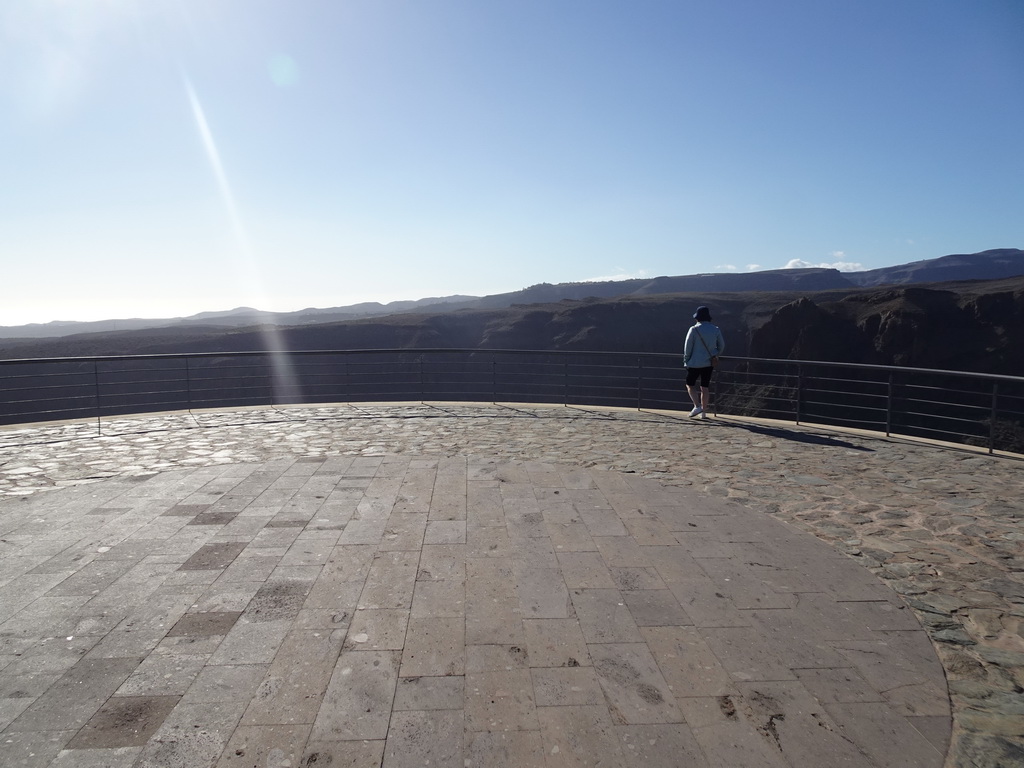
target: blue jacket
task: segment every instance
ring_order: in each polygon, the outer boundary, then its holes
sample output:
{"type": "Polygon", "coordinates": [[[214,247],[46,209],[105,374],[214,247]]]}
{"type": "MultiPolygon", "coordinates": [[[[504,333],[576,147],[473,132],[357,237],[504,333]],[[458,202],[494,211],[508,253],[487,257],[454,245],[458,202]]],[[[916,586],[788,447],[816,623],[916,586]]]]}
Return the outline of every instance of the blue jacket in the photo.
{"type": "Polygon", "coordinates": [[[711,366],[711,356],[720,356],[724,351],[725,347],[724,338],[720,329],[711,322],[699,322],[688,329],[684,347],[684,366],[690,368],[705,368],[711,366]]]}

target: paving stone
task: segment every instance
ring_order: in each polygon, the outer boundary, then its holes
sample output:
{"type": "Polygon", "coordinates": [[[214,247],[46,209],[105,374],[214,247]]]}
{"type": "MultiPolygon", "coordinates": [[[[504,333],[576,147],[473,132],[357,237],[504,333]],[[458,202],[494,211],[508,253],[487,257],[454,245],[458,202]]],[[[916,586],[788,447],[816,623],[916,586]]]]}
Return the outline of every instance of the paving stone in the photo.
{"type": "Polygon", "coordinates": [[[681,715],[675,704],[674,698],[647,645],[641,642],[625,644],[593,644],[589,646],[590,654],[601,685],[614,719],[618,722],[627,724],[681,722],[681,715]]]}
{"type": "Polygon", "coordinates": [[[414,514],[393,512],[388,521],[380,546],[381,550],[396,550],[419,551],[423,544],[426,531],[427,521],[425,514],[414,514]]]}
{"type": "Polygon", "coordinates": [[[758,730],[758,723],[751,722],[749,713],[737,705],[736,697],[732,696],[681,698],[678,702],[686,723],[710,765],[754,765],[765,768],[787,768],[790,764],[783,756],[776,743],[758,730]]]}
{"type": "Polygon", "coordinates": [[[462,710],[435,710],[431,711],[397,711],[392,714],[386,744],[382,768],[402,768],[427,765],[442,768],[464,768],[463,748],[464,716],[462,710]]]}
{"type": "Polygon", "coordinates": [[[410,609],[418,570],[419,558],[416,552],[379,552],[371,565],[357,608],[361,609],[410,609]]]}
{"type": "Polygon", "coordinates": [[[136,763],[137,768],[166,768],[170,766],[186,766],[213,765],[221,754],[237,724],[246,703],[237,701],[221,702],[214,704],[190,704],[182,701],[170,714],[163,724],[147,743],[136,763]]]}
{"type": "Polygon", "coordinates": [[[593,667],[574,667],[536,668],[531,669],[537,707],[562,706],[586,706],[601,702],[604,696],[599,679],[593,667]]]}
{"type": "Polygon", "coordinates": [[[616,584],[608,565],[598,552],[573,552],[558,554],[558,561],[566,586],[570,589],[616,589],[616,584]]]}
{"type": "Polygon", "coordinates": [[[466,544],[466,524],[464,520],[430,520],[426,525],[424,540],[424,544],[466,544]]]}
{"type": "Polygon", "coordinates": [[[672,593],[695,625],[702,628],[751,627],[753,619],[749,611],[740,611],[725,593],[720,591],[716,583],[706,576],[700,576],[681,580],[665,579],[672,593]]]}
{"type": "Polygon", "coordinates": [[[152,735],[162,724],[179,700],[179,696],[112,696],[92,717],[65,747],[70,750],[93,749],[106,749],[144,746],[152,735]]]}
{"type": "Polygon", "coordinates": [[[672,692],[675,697],[702,697],[727,695],[735,692],[735,685],[731,676],[716,656],[713,648],[697,629],[690,627],[642,627],[641,633],[672,692]]]}
{"type": "Polygon", "coordinates": [[[45,730],[19,732],[5,731],[0,738],[0,744],[3,748],[4,768],[36,768],[50,763],[61,751],[66,744],[75,734],[75,730],[58,731],[45,730]]]}
{"type": "Polygon", "coordinates": [[[794,673],[807,690],[819,701],[825,703],[833,702],[840,703],[871,702],[880,702],[884,700],[882,694],[865,680],[855,668],[839,668],[837,669],[796,669],[794,673]]]}
{"type": "Polygon", "coordinates": [[[586,525],[580,520],[576,522],[556,522],[546,518],[545,523],[547,533],[551,540],[556,552],[574,552],[597,551],[597,546],[586,525]]]}
{"type": "MultiPolygon", "coordinates": [[[[893,645],[900,637],[900,633],[893,633],[875,641],[849,642],[838,642],[834,644],[835,649],[876,690],[883,693],[903,688],[917,688],[923,690],[923,703],[929,699],[942,704],[946,699],[943,674],[934,660],[928,665],[916,664],[912,654],[914,649],[905,651],[893,645]]],[[[943,712],[915,711],[907,714],[943,714],[943,712]]]]}
{"type": "Polygon", "coordinates": [[[531,665],[535,667],[591,666],[585,638],[578,622],[574,619],[544,619],[542,620],[527,620],[523,622],[527,647],[531,665]]]}
{"type": "Polygon", "coordinates": [[[105,700],[117,689],[140,664],[141,658],[116,658],[112,659],[82,659],[64,674],[9,725],[6,731],[74,731],[82,727],[102,705],[105,700]]]}
{"type": "Polygon", "coordinates": [[[119,747],[113,748],[79,749],[61,751],[49,765],[53,768],[131,768],[142,752],[142,747],[119,747]]]}
{"type": "Polygon", "coordinates": [[[184,636],[189,637],[198,637],[214,635],[226,635],[241,616],[241,611],[206,611],[208,612],[186,613],[176,622],[167,633],[168,637],[184,636]]]}
{"type": "Polygon", "coordinates": [[[421,552],[417,579],[422,581],[457,580],[464,583],[466,579],[466,545],[424,545],[421,552]]]}
{"type": "Polygon", "coordinates": [[[199,704],[237,701],[249,701],[267,675],[271,664],[226,665],[207,666],[202,669],[184,696],[183,701],[192,704],[199,704]]]}
{"type": "Polygon", "coordinates": [[[511,544],[507,530],[502,524],[502,527],[490,527],[470,526],[466,532],[467,557],[493,557],[506,558],[512,555],[511,544]]]}
{"type": "Polygon", "coordinates": [[[381,542],[387,529],[388,523],[386,519],[355,519],[347,524],[339,540],[342,545],[376,545],[381,542]]]}
{"type": "Polygon", "coordinates": [[[651,590],[630,591],[621,593],[623,599],[638,626],[680,626],[693,625],[692,621],[679,604],[674,595],[667,589],[651,590]]]}
{"type": "Polygon", "coordinates": [[[279,649],[266,675],[255,692],[241,720],[244,726],[278,724],[282,725],[313,724],[341,649],[342,641],[340,634],[314,631],[292,631],[279,649]]]}
{"type": "Polygon", "coordinates": [[[301,756],[311,729],[311,725],[274,725],[252,726],[241,725],[232,734],[220,758],[216,763],[216,768],[251,768],[251,766],[296,766],[301,756]]]}
{"type": "Polygon", "coordinates": [[[459,710],[463,708],[465,689],[465,676],[426,677],[400,677],[398,681],[393,708],[396,711],[409,710],[444,710],[448,709],[459,710]]]}
{"type": "Polygon", "coordinates": [[[552,542],[547,536],[537,536],[535,537],[519,537],[512,540],[512,558],[515,565],[521,567],[539,569],[560,567],[552,542]]]}
{"type": "Polygon", "coordinates": [[[225,542],[205,545],[181,565],[180,570],[217,570],[225,568],[232,563],[237,556],[245,549],[245,544],[238,542],[225,542]]]}
{"type": "Polygon", "coordinates": [[[858,746],[846,739],[821,704],[798,682],[759,682],[738,684],[740,696],[733,699],[768,742],[774,745],[791,765],[808,765],[819,759],[822,754],[828,755],[830,765],[860,766],[865,756],[858,746]]]}
{"type": "Polygon", "coordinates": [[[401,650],[405,645],[410,612],[406,610],[358,610],[354,613],[345,642],[345,650],[401,650]]]}
{"type": "Polygon", "coordinates": [[[281,561],[282,555],[271,554],[272,550],[250,550],[237,558],[224,569],[217,583],[261,583],[271,575],[281,561]]]}
{"type": "Polygon", "coordinates": [[[658,573],[657,569],[653,567],[628,567],[616,568],[612,567],[610,571],[616,588],[623,592],[643,590],[656,590],[667,589],[667,585],[658,573]]]}
{"type": "Polygon", "coordinates": [[[611,768],[627,768],[628,764],[623,754],[614,725],[605,706],[571,706],[545,707],[539,712],[542,740],[548,765],[571,766],[607,766],[611,768]]]}
{"type": "Polygon", "coordinates": [[[716,589],[727,597],[735,608],[742,610],[749,609],[778,609],[795,607],[797,598],[794,594],[777,590],[763,580],[760,566],[747,564],[736,558],[705,558],[698,561],[701,566],[715,585],[716,589]]]}
{"type": "Polygon", "coordinates": [[[649,724],[616,726],[614,730],[620,741],[621,751],[629,768],[675,768],[686,765],[690,768],[711,768],[692,734],[686,724],[649,724]]]}
{"type": "Polygon", "coordinates": [[[291,627],[291,621],[285,618],[273,621],[253,623],[241,620],[235,624],[219,645],[209,661],[212,665],[269,664],[272,660],[291,627]]]}
{"type": "Polygon", "coordinates": [[[154,697],[166,697],[181,696],[187,690],[198,673],[205,665],[209,655],[163,654],[154,653],[147,657],[117,690],[114,696],[131,697],[143,696],[154,697]]]}
{"type": "Polygon", "coordinates": [[[62,674],[77,664],[100,640],[101,636],[72,636],[70,640],[65,637],[42,637],[34,644],[29,644],[26,650],[14,656],[12,661],[3,671],[4,676],[46,676],[56,680],[62,674]]]}
{"type": "Polygon", "coordinates": [[[411,677],[430,677],[451,675],[460,676],[465,672],[465,620],[459,616],[455,618],[413,618],[409,620],[408,631],[404,638],[400,676],[404,678],[411,677]]]}
{"type": "Polygon", "coordinates": [[[947,714],[938,716],[911,716],[906,718],[909,723],[930,742],[935,749],[941,754],[947,754],[950,745],[952,720],[951,716],[947,714]]]}
{"type": "Polygon", "coordinates": [[[333,768],[379,768],[382,763],[386,741],[382,740],[337,740],[331,741],[309,739],[299,764],[303,768],[324,765],[333,768]]]}
{"type": "Polygon", "coordinates": [[[413,618],[445,617],[456,618],[465,616],[465,585],[464,580],[447,580],[443,581],[417,581],[415,585],[411,614],[413,618]]]}
{"type": "Polygon", "coordinates": [[[467,733],[466,768],[547,768],[540,731],[486,731],[467,733]]]}
{"type": "Polygon", "coordinates": [[[584,637],[589,646],[596,643],[627,643],[643,641],[637,625],[619,592],[613,589],[574,589],[571,594],[574,608],[584,637]]]}
{"type": "Polygon", "coordinates": [[[466,645],[466,671],[472,673],[500,670],[527,669],[530,665],[530,657],[527,649],[518,645],[485,644],[481,645],[466,645]]]}
{"type": "Polygon", "coordinates": [[[514,571],[522,615],[529,618],[566,618],[574,615],[571,600],[560,569],[540,569],[515,566],[514,571]]]}
{"type": "Polygon", "coordinates": [[[522,628],[522,615],[519,601],[513,582],[513,569],[509,560],[496,558],[470,559],[466,564],[466,644],[524,644],[525,640],[522,628]]]}
{"type": "Polygon", "coordinates": [[[539,726],[531,676],[529,669],[513,669],[466,673],[465,680],[466,699],[465,704],[466,727],[471,731],[537,730],[539,726]]]}
{"type": "Polygon", "coordinates": [[[301,578],[291,578],[275,576],[260,586],[242,613],[241,620],[250,623],[258,623],[293,620],[301,609],[314,581],[301,578]]]}
{"type": "Polygon", "coordinates": [[[386,740],[398,675],[400,656],[397,651],[346,651],[339,658],[314,724],[309,741],[370,740],[386,740]]]}
{"type": "Polygon", "coordinates": [[[937,749],[908,722],[885,704],[869,702],[865,703],[826,703],[825,708],[845,738],[851,740],[880,766],[896,768],[896,766],[929,766],[936,768],[943,764],[944,755],[937,749]]]}
{"type": "Polygon", "coordinates": [[[628,532],[623,523],[614,510],[589,508],[585,506],[577,505],[577,509],[592,538],[607,537],[628,536],[628,532]]]}

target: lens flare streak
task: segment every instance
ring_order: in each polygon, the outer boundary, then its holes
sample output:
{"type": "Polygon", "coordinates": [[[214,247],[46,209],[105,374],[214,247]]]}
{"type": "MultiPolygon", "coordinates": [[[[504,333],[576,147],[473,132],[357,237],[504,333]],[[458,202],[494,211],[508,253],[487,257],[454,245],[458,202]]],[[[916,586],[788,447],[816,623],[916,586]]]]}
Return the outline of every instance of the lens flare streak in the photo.
{"type": "MultiPolygon", "coordinates": [[[[258,267],[218,150],[201,103],[189,78],[183,74],[183,80],[204,150],[216,180],[221,198],[228,216],[236,245],[235,254],[235,270],[252,300],[250,306],[259,307],[264,296],[258,267]]],[[[264,347],[270,361],[273,403],[299,403],[303,401],[300,385],[289,353],[280,330],[268,319],[260,325],[264,347]]]]}

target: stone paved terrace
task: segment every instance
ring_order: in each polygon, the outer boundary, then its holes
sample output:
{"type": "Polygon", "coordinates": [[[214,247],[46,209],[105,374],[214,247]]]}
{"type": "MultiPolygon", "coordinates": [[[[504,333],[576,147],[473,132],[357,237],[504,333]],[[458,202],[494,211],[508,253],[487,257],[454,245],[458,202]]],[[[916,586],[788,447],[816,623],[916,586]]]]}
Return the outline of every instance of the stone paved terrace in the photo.
{"type": "Polygon", "coordinates": [[[879,437],[727,417],[695,421],[673,413],[535,406],[451,404],[360,405],[151,415],[92,422],[0,428],[0,765],[6,766],[486,766],[1024,766],[1024,589],[1022,547],[1024,465],[1017,459],[879,437]]]}

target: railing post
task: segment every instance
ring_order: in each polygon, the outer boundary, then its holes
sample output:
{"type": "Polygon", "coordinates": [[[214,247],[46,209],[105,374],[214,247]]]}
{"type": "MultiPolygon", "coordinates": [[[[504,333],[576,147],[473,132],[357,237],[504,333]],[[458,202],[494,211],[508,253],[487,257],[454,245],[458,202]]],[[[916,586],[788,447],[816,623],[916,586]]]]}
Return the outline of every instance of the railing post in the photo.
{"type": "Polygon", "coordinates": [[[801,423],[802,411],[803,372],[801,363],[797,363],[797,376],[796,419],[795,423],[798,425],[801,423]]]}
{"type": "Polygon", "coordinates": [[[641,410],[642,406],[642,390],[643,368],[643,362],[642,357],[638,356],[637,359],[637,410],[641,410]]]}
{"type": "Polygon", "coordinates": [[[497,362],[495,357],[492,353],[491,368],[492,390],[492,404],[496,404],[497,399],[496,396],[497,389],[496,388],[496,368],[497,362]]]}
{"type": "Polygon", "coordinates": [[[890,371],[888,378],[886,409],[886,423],[885,434],[888,438],[891,433],[891,425],[893,408],[894,392],[894,375],[890,371]]]}
{"type": "Polygon", "coordinates": [[[264,357],[264,362],[266,374],[270,388],[270,407],[273,408],[277,405],[277,388],[275,378],[275,373],[271,353],[267,352],[264,357]]]}
{"type": "Polygon", "coordinates": [[[425,401],[425,387],[423,371],[423,355],[421,354],[417,360],[419,387],[419,392],[421,404],[425,401]]]}
{"type": "Polygon", "coordinates": [[[562,355],[563,359],[563,405],[568,406],[568,356],[563,351],[562,355]]]}
{"type": "Polygon", "coordinates": [[[998,411],[997,405],[998,401],[998,382],[993,382],[991,409],[990,422],[990,428],[988,452],[990,455],[994,453],[994,449],[997,423],[998,411]]]}
{"type": "Polygon", "coordinates": [[[101,416],[101,408],[100,389],[98,371],[98,361],[93,361],[94,384],[96,403],[97,429],[97,434],[102,435],[101,416]]]}
{"type": "Polygon", "coordinates": [[[709,390],[711,412],[713,416],[718,417],[717,408],[717,387],[719,376],[713,376],[709,390]]]}
{"type": "Polygon", "coordinates": [[[187,410],[191,413],[192,408],[191,393],[190,368],[189,363],[189,358],[185,356],[184,360],[185,364],[186,382],[186,396],[187,410]]]}

